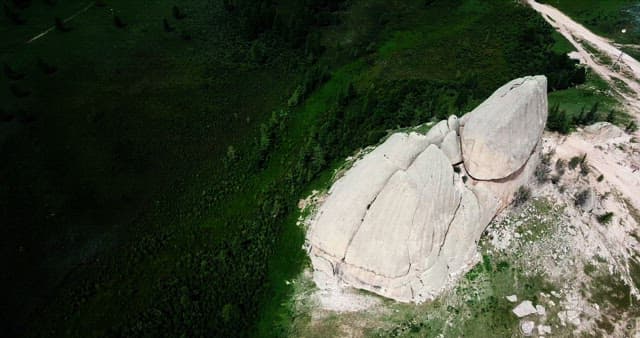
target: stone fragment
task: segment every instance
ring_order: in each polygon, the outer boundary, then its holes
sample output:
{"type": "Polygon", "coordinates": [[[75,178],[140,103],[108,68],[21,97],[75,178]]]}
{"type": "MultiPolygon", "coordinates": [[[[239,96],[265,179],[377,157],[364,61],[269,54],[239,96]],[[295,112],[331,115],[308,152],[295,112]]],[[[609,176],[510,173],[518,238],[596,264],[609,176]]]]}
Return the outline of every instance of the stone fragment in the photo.
{"type": "Polygon", "coordinates": [[[525,317],[529,315],[537,313],[537,310],[529,300],[526,300],[522,302],[511,311],[519,318],[525,317]]]}
{"type": "Polygon", "coordinates": [[[540,305],[536,305],[535,307],[538,315],[542,316],[546,315],[546,310],[544,306],[540,305]]]}
{"type": "Polygon", "coordinates": [[[535,323],[532,321],[522,321],[520,324],[520,328],[524,336],[531,336],[535,327],[535,323]]]}

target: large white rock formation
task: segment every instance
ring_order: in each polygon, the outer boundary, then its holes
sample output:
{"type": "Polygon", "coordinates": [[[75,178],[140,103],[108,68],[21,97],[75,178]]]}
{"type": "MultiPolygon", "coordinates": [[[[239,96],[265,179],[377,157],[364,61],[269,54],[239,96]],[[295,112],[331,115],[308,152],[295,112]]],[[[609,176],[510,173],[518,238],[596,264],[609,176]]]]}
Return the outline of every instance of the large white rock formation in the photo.
{"type": "Polygon", "coordinates": [[[352,168],[332,186],[326,199],[314,217],[307,235],[307,245],[314,269],[314,279],[320,288],[341,284],[363,289],[404,302],[418,302],[434,298],[445,287],[477,262],[476,244],[485,228],[498,211],[509,203],[515,191],[529,180],[538,162],[541,136],[547,116],[546,77],[536,76],[514,80],[501,88],[482,104],[460,120],[454,117],[439,122],[425,135],[414,133],[397,133],[354,164],[352,168]]]}

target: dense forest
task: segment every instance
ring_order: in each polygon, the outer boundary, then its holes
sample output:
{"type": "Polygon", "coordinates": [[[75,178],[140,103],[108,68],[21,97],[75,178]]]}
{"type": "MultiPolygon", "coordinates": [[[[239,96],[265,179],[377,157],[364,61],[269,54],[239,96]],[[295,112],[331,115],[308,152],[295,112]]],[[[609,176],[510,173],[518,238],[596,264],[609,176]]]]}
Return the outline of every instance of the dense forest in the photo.
{"type": "Polygon", "coordinates": [[[8,295],[0,310],[3,330],[10,336],[123,336],[186,337],[287,336],[289,316],[286,299],[291,289],[283,282],[299,273],[306,263],[303,232],[295,225],[297,201],[312,189],[326,186],[331,171],[356,149],[379,142],[389,131],[468,112],[504,82],[523,75],[547,74],[551,90],[561,90],[585,82],[585,72],[568,58],[553,51],[553,31],[535,12],[513,1],[434,0],[426,1],[339,0],[271,1],[228,0],[140,3],[100,0],[85,9],[85,2],[5,0],[0,30],[3,73],[0,83],[0,143],[0,206],[4,292],[8,295]],[[50,25],[54,30],[33,43],[24,43],[50,25]]]}

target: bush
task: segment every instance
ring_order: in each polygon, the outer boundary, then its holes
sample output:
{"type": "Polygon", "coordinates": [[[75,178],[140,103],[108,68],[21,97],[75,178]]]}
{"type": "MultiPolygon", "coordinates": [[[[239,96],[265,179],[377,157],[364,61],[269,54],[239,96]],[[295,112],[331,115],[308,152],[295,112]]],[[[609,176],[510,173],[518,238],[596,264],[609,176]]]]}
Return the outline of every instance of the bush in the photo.
{"type": "Polygon", "coordinates": [[[121,29],[126,27],[126,24],[119,16],[115,15],[114,14],[113,19],[114,24],[116,27],[121,29]]]}
{"type": "Polygon", "coordinates": [[[584,206],[589,196],[589,190],[587,189],[585,189],[581,191],[575,196],[575,205],[580,207],[584,206]]]}
{"type": "Polygon", "coordinates": [[[613,218],[614,214],[613,212],[607,212],[603,214],[598,216],[597,217],[598,222],[599,222],[604,225],[609,224],[613,218]]]}
{"type": "Polygon", "coordinates": [[[598,182],[602,182],[604,180],[604,176],[601,174],[602,175],[598,176],[597,180],[598,182]]]}
{"type": "Polygon", "coordinates": [[[570,130],[571,126],[571,122],[565,110],[560,110],[559,105],[556,105],[549,110],[549,114],[547,122],[547,129],[558,132],[562,134],[567,134],[570,130]]]}
{"type": "Polygon", "coordinates": [[[543,161],[541,161],[536,168],[534,174],[536,178],[538,184],[542,184],[546,182],[548,178],[548,174],[552,171],[551,170],[548,165],[543,161]]]}
{"type": "Polygon", "coordinates": [[[568,167],[572,170],[576,169],[579,164],[581,163],[583,159],[586,155],[582,156],[575,156],[571,158],[568,164],[568,167]]]}
{"type": "Polygon", "coordinates": [[[563,159],[558,159],[555,166],[556,171],[559,176],[560,176],[564,175],[565,171],[566,163],[563,159]]]}
{"type": "Polygon", "coordinates": [[[517,191],[514,196],[514,202],[513,202],[515,206],[519,206],[523,204],[528,201],[531,197],[531,189],[525,186],[521,186],[517,191]]]}
{"type": "Polygon", "coordinates": [[[589,174],[590,170],[590,168],[586,159],[586,154],[585,156],[581,162],[580,163],[580,174],[583,176],[585,176],[589,174]]]}

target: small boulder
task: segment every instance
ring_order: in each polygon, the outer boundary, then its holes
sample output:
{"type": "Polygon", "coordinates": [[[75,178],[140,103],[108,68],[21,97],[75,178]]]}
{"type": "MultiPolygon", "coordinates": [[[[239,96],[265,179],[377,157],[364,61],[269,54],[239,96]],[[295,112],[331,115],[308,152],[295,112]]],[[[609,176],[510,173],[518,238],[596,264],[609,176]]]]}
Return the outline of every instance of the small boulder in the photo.
{"type": "Polygon", "coordinates": [[[520,325],[521,330],[524,336],[531,336],[535,327],[535,323],[532,321],[522,321],[520,325]]]}
{"type": "Polygon", "coordinates": [[[584,131],[589,134],[592,134],[593,139],[600,141],[605,141],[626,136],[625,132],[620,128],[610,123],[606,122],[598,122],[584,128],[584,131]]]}
{"type": "Polygon", "coordinates": [[[447,123],[449,130],[457,132],[459,132],[459,130],[460,124],[457,116],[453,115],[452,115],[448,118],[447,123]]]}
{"type": "Polygon", "coordinates": [[[531,301],[527,300],[526,300],[522,302],[515,308],[511,311],[519,318],[520,318],[533,314],[537,313],[536,309],[533,305],[531,301]]]}
{"type": "Polygon", "coordinates": [[[517,302],[517,298],[518,299],[516,295],[509,295],[511,296],[506,296],[506,298],[509,302],[513,303],[517,302]]]}
{"type": "Polygon", "coordinates": [[[546,315],[546,310],[544,306],[540,305],[536,305],[536,311],[538,315],[542,316],[546,315]]]}
{"type": "Polygon", "coordinates": [[[537,330],[538,328],[538,332],[540,335],[551,334],[552,332],[551,326],[547,325],[541,325],[543,324],[539,325],[538,324],[537,330]]]}

